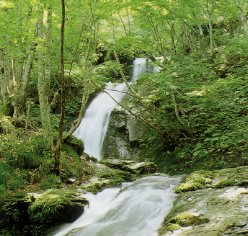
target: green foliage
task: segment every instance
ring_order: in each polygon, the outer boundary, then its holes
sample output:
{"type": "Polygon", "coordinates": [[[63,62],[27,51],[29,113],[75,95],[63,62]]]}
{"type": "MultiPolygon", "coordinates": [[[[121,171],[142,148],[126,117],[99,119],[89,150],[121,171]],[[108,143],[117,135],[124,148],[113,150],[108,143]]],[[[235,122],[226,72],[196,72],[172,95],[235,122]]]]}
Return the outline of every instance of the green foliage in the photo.
{"type": "Polygon", "coordinates": [[[42,190],[44,190],[54,188],[59,188],[63,185],[62,184],[60,177],[54,174],[50,174],[46,176],[43,176],[40,182],[40,186],[42,190]]]}
{"type": "Polygon", "coordinates": [[[116,80],[121,78],[120,72],[119,68],[118,70],[119,64],[115,61],[107,61],[103,63],[95,68],[95,78],[99,80],[103,80],[104,77],[104,82],[109,81],[116,81],[116,80]]]}
{"type": "Polygon", "coordinates": [[[248,149],[246,143],[248,137],[245,128],[248,124],[248,120],[246,114],[247,95],[248,89],[245,79],[247,78],[247,66],[244,62],[248,59],[244,52],[247,51],[247,46],[243,45],[244,40],[239,38],[230,40],[230,44],[216,54],[215,60],[211,61],[203,57],[199,59],[199,54],[191,54],[180,59],[176,57],[172,58],[170,63],[165,66],[163,71],[159,74],[145,77],[139,81],[137,87],[141,93],[147,97],[144,101],[149,109],[144,109],[143,115],[163,131],[163,137],[151,130],[145,134],[142,146],[146,151],[147,156],[150,157],[157,163],[161,170],[172,173],[190,172],[194,169],[216,169],[247,164],[248,149]],[[175,104],[179,114],[180,120],[176,117],[175,104]],[[218,78],[220,75],[225,78],[218,78]],[[237,41],[237,46],[233,43],[237,41]],[[173,103],[172,95],[175,99],[173,103]]]}

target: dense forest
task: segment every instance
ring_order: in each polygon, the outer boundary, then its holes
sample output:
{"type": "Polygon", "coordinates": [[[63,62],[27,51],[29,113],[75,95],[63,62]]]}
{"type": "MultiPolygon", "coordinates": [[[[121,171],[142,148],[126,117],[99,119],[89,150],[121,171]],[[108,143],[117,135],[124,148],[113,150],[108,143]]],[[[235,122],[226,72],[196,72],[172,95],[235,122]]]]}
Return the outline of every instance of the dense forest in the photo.
{"type": "MultiPolygon", "coordinates": [[[[124,109],[128,111],[137,105],[139,109],[135,116],[147,128],[138,145],[142,154],[136,159],[152,161],[157,164],[160,172],[172,174],[190,173],[195,170],[213,170],[231,167],[243,166],[248,164],[248,42],[248,4],[246,0],[156,0],[152,1],[138,0],[65,0],[58,1],[44,0],[2,0],[0,4],[0,86],[1,90],[0,103],[0,197],[1,201],[21,194],[65,187],[69,178],[79,178],[83,181],[98,172],[89,163],[88,159],[79,158],[83,152],[83,144],[72,135],[79,125],[89,103],[104,87],[107,82],[125,82],[129,86],[130,104],[124,109]],[[150,63],[159,67],[160,73],[144,73],[134,85],[128,84],[133,59],[142,57],[149,59],[150,63]]],[[[13,235],[3,228],[0,235],[13,235]]],[[[32,235],[40,235],[38,229],[32,229],[32,235]]],[[[8,209],[4,205],[0,211],[6,213],[8,209]]],[[[17,216],[12,212],[12,220],[17,216]]],[[[36,215],[38,209],[32,209],[36,215]]]]}

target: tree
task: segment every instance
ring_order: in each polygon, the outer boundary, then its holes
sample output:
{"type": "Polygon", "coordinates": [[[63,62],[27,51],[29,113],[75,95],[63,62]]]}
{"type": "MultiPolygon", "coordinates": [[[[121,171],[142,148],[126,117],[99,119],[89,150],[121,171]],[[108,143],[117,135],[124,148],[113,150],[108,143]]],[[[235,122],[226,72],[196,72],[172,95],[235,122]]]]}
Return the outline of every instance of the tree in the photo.
{"type": "Polygon", "coordinates": [[[57,142],[55,150],[55,158],[54,169],[57,175],[61,174],[60,173],[60,166],[61,152],[61,148],[63,140],[64,121],[65,113],[65,83],[64,58],[64,42],[65,22],[65,13],[66,15],[65,6],[65,1],[61,0],[62,14],[61,26],[60,45],[60,80],[61,92],[61,96],[60,107],[61,105],[60,117],[59,130],[57,142]]]}
{"type": "Polygon", "coordinates": [[[51,37],[52,12],[51,6],[48,7],[46,33],[46,37],[44,37],[43,27],[44,15],[44,7],[40,3],[39,7],[37,24],[38,30],[37,29],[38,35],[39,43],[37,51],[38,55],[38,90],[39,98],[40,110],[42,125],[44,132],[44,139],[49,141],[45,142],[51,151],[51,155],[54,148],[53,140],[53,136],[51,127],[50,114],[50,105],[48,99],[50,91],[49,87],[51,73],[50,72],[50,51],[47,49],[50,49],[51,37]]]}

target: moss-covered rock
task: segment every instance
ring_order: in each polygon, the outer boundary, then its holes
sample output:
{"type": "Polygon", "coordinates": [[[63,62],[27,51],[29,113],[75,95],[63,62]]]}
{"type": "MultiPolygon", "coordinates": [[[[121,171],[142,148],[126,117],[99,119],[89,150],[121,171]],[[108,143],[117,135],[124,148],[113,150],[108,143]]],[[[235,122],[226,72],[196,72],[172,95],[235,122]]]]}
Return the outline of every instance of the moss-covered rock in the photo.
{"type": "Polygon", "coordinates": [[[84,146],[82,141],[73,136],[69,136],[65,141],[65,144],[67,144],[71,146],[78,154],[78,155],[82,155],[84,151],[84,146]]]}
{"type": "Polygon", "coordinates": [[[213,188],[220,188],[230,186],[247,186],[248,184],[248,167],[244,166],[243,167],[231,168],[213,171],[196,171],[188,175],[183,178],[181,184],[176,188],[176,192],[183,192],[201,189],[210,187],[213,188]]]}
{"type": "Polygon", "coordinates": [[[247,186],[248,172],[247,167],[240,167],[236,168],[232,168],[215,171],[198,171],[184,177],[181,184],[175,189],[179,193],[176,199],[172,210],[169,215],[167,215],[162,226],[159,231],[159,234],[168,236],[173,235],[192,236],[205,235],[217,236],[222,235],[246,235],[246,231],[248,226],[248,190],[247,186]]]}
{"type": "Polygon", "coordinates": [[[84,209],[84,206],[88,204],[88,201],[83,196],[79,194],[74,190],[58,190],[52,189],[48,190],[41,194],[30,194],[30,197],[34,199],[34,200],[30,205],[28,209],[32,221],[41,223],[46,224],[56,225],[60,223],[72,222],[82,214],[84,209]]]}
{"type": "Polygon", "coordinates": [[[1,201],[0,214],[0,233],[1,229],[5,229],[12,234],[23,235],[47,235],[52,228],[53,227],[59,224],[72,222],[82,214],[85,206],[89,202],[80,194],[78,194],[76,190],[59,190],[51,189],[41,193],[33,193],[23,194],[12,196],[1,201]]]}
{"type": "Polygon", "coordinates": [[[205,218],[200,218],[202,217],[193,214],[189,212],[184,212],[177,214],[175,217],[171,218],[168,222],[169,224],[174,223],[172,224],[177,224],[177,225],[185,227],[186,226],[198,225],[209,222],[209,219],[205,218]]]}
{"type": "Polygon", "coordinates": [[[157,169],[156,165],[152,162],[138,162],[126,160],[112,159],[105,159],[100,162],[112,168],[121,170],[135,174],[139,175],[140,174],[146,174],[155,173],[157,169]]]}
{"type": "Polygon", "coordinates": [[[127,171],[111,168],[101,163],[98,163],[94,164],[95,169],[94,176],[80,186],[80,188],[88,192],[92,192],[95,193],[100,191],[105,188],[119,185],[123,182],[128,181],[132,181],[135,179],[135,175],[127,171]]]}

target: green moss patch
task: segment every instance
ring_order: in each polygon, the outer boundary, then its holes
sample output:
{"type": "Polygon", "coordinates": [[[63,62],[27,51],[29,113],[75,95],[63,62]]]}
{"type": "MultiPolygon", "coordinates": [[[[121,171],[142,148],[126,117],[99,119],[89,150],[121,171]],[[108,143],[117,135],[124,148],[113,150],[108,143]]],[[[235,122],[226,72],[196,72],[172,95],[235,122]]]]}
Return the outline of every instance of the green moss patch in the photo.
{"type": "Polygon", "coordinates": [[[244,186],[248,185],[248,167],[244,166],[245,167],[241,167],[224,169],[216,171],[196,171],[188,175],[184,178],[183,177],[182,181],[175,191],[178,193],[180,192],[184,192],[196,190],[210,187],[213,188],[219,188],[231,186],[244,186]]]}

